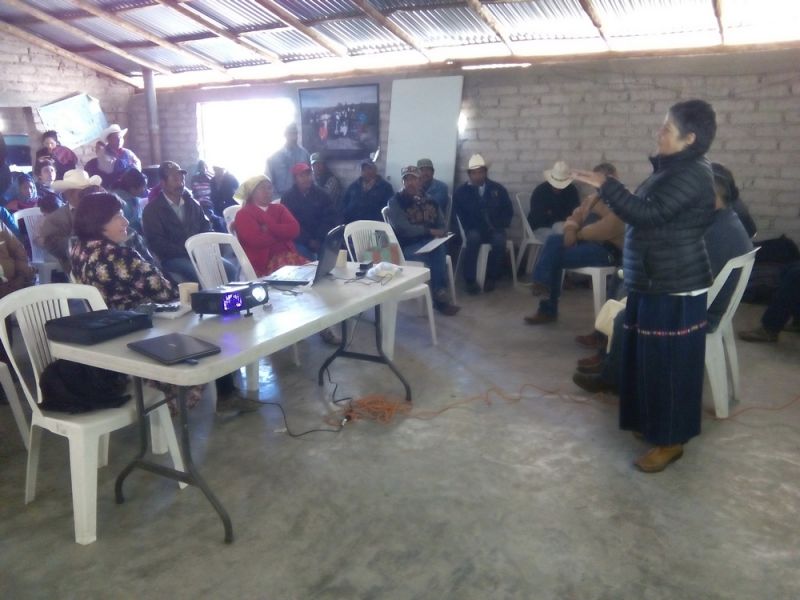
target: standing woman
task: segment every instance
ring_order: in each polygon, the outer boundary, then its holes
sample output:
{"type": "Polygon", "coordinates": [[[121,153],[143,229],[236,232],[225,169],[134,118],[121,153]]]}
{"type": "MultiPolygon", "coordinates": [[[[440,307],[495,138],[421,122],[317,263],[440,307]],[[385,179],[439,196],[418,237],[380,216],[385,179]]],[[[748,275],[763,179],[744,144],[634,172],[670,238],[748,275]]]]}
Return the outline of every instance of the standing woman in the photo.
{"type": "Polygon", "coordinates": [[[623,256],[624,277],[629,293],[625,319],[620,380],[620,428],[642,435],[654,447],[633,463],[643,472],[659,472],[683,455],[683,444],[700,433],[706,328],[706,292],[712,280],[703,234],[713,217],[715,197],[711,164],[705,156],[716,134],[715,113],[709,104],[701,100],[689,100],[672,105],[658,133],[658,152],[651,160],[654,172],[631,194],[619,180],[588,171],[574,171],[575,178],[598,188],[601,198],[627,225],[623,256]]]}
{"type": "Polygon", "coordinates": [[[257,175],[242,183],[234,197],[244,203],[242,209],[237,212],[234,223],[236,234],[258,277],[269,274],[283,266],[304,264],[308,261],[296,251],[293,241],[300,233],[299,223],[288,209],[281,204],[272,203],[273,186],[269,178],[263,175],[257,175]]]}

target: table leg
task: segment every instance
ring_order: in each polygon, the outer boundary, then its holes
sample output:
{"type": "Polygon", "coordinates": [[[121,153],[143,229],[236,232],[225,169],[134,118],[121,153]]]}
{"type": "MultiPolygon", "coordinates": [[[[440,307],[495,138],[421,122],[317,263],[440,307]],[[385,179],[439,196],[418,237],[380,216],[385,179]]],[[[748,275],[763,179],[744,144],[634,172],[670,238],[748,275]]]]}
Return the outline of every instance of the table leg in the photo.
{"type": "Polygon", "coordinates": [[[381,320],[381,305],[375,305],[375,335],[377,356],[363,353],[350,351],[346,350],[347,330],[347,325],[346,321],[342,321],[341,326],[342,333],[340,346],[323,363],[318,373],[318,385],[323,385],[323,380],[324,372],[336,358],[341,357],[371,362],[375,362],[387,365],[401,382],[405,389],[405,398],[409,403],[412,399],[410,386],[397,368],[384,352],[383,348],[381,320]]]}
{"type": "Polygon", "coordinates": [[[225,543],[232,543],[233,539],[232,525],[229,515],[195,467],[191,455],[186,399],[187,387],[178,387],[178,401],[179,419],[181,431],[180,445],[185,471],[179,471],[144,459],[147,449],[147,410],[144,406],[142,383],[141,378],[134,378],[135,386],[140,445],[137,455],[123,470],[118,477],[115,484],[116,502],[121,504],[125,501],[122,489],[124,480],[136,467],[165,477],[199,487],[219,516],[222,521],[225,534],[224,539],[225,543]]]}

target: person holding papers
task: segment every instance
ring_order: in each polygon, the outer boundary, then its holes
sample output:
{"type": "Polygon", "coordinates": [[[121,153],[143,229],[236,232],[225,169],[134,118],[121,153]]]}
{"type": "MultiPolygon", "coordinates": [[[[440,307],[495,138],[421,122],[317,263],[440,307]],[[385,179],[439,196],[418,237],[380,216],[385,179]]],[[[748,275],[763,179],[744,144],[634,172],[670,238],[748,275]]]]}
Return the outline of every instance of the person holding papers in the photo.
{"type": "Polygon", "coordinates": [[[481,289],[476,280],[477,262],[481,244],[490,243],[491,247],[484,286],[484,292],[492,292],[495,287],[495,281],[499,276],[506,245],[506,230],[510,224],[513,216],[513,209],[506,187],[488,178],[486,162],[480,154],[475,154],[469,160],[467,173],[470,180],[457,188],[453,196],[454,208],[464,230],[466,246],[464,253],[464,274],[467,292],[474,295],[480,293],[481,289]]]}
{"type": "Polygon", "coordinates": [[[446,244],[443,243],[425,253],[415,254],[424,246],[436,238],[445,238],[447,233],[444,223],[444,217],[437,203],[421,191],[419,169],[415,166],[406,166],[401,171],[403,189],[395,194],[388,202],[388,220],[395,232],[405,257],[409,260],[422,260],[430,270],[430,284],[433,294],[434,307],[442,314],[449,316],[456,315],[461,308],[452,304],[447,288],[446,257],[446,244]]]}

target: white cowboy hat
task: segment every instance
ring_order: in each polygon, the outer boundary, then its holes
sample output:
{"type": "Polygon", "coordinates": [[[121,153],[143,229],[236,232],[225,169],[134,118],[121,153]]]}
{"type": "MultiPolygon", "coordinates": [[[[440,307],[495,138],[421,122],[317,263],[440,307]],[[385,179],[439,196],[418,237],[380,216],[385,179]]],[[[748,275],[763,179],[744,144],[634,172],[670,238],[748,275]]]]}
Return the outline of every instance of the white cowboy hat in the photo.
{"type": "Polygon", "coordinates": [[[550,185],[557,189],[563,189],[572,183],[571,170],[567,163],[563,161],[557,161],[552,169],[545,170],[543,174],[550,185]]]}
{"type": "Polygon", "coordinates": [[[119,133],[120,137],[124,137],[128,130],[127,128],[123,129],[117,124],[113,124],[109,126],[100,134],[99,139],[106,143],[109,135],[113,133],[119,133]]]}
{"type": "Polygon", "coordinates": [[[486,168],[487,166],[485,161],[481,154],[475,154],[470,157],[468,164],[468,171],[480,168],[486,168]]]}
{"type": "Polygon", "coordinates": [[[52,183],[52,189],[57,192],[76,189],[84,189],[90,186],[101,185],[103,179],[98,175],[94,175],[90,177],[87,172],[79,168],[78,169],[68,170],[65,174],[63,180],[57,180],[52,183]]]}

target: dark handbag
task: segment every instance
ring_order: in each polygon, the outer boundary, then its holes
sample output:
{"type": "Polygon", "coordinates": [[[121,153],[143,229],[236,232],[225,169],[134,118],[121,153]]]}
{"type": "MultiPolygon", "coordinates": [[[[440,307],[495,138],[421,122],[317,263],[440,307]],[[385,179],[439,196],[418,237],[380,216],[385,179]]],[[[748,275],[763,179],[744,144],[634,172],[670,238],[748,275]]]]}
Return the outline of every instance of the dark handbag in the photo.
{"type": "Polygon", "coordinates": [[[65,360],[58,359],[46,367],[42,373],[39,384],[42,394],[41,409],[76,414],[95,410],[119,407],[130,399],[131,395],[126,393],[128,380],[126,375],[65,360]]]}
{"type": "Polygon", "coordinates": [[[149,315],[133,311],[103,309],[95,311],[71,315],[51,320],[45,323],[45,331],[48,339],[53,341],[89,345],[115,338],[139,330],[152,328],[152,321],[149,315]]]}

